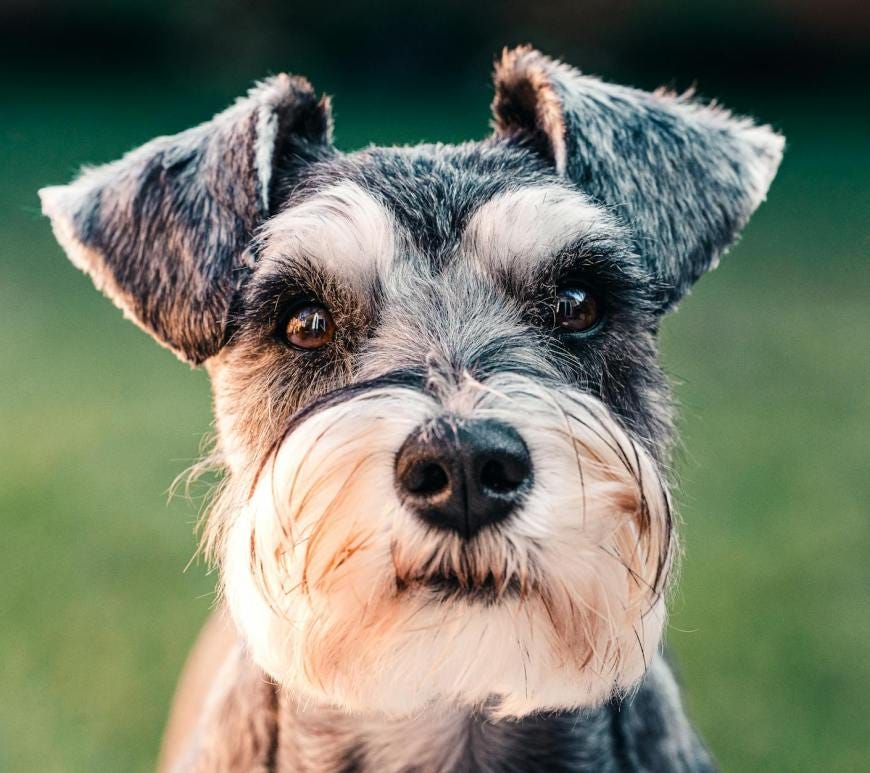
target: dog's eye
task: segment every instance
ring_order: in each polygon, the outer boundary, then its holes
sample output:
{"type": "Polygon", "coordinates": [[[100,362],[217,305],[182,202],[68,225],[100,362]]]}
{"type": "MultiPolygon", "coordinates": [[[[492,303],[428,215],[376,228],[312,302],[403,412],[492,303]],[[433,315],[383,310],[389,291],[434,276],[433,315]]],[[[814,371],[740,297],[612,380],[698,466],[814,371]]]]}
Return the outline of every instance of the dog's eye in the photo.
{"type": "Polygon", "coordinates": [[[564,287],[559,289],[556,296],[555,317],[555,324],[558,330],[569,332],[589,332],[597,326],[601,317],[598,304],[594,296],[586,289],[579,287],[564,287]]]}
{"type": "Polygon", "coordinates": [[[322,347],[333,339],[335,331],[335,324],[329,310],[324,306],[314,303],[307,303],[294,308],[287,319],[284,334],[287,343],[296,348],[308,350],[322,347]]]}

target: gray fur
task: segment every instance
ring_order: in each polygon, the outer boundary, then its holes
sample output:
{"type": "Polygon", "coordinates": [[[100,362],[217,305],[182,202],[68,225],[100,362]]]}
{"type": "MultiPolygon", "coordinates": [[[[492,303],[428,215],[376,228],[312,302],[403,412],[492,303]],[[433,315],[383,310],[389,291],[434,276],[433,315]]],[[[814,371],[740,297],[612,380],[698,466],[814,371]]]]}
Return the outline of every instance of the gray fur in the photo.
{"type": "Polygon", "coordinates": [[[492,721],[485,713],[474,714],[446,711],[395,721],[374,717],[354,717],[334,709],[302,705],[280,690],[246,658],[233,658],[224,674],[225,679],[179,769],[186,771],[212,771],[285,770],[300,773],[349,773],[417,771],[426,773],[710,773],[715,769],[707,751],[685,716],[674,677],[663,656],[656,658],[640,686],[631,696],[589,711],[557,713],[516,720],[492,721]]]}
{"type": "Polygon", "coordinates": [[[664,309],[674,304],[734,241],[764,197],[781,160],[784,139],[766,126],[755,126],[749,119],[737,118],[718,106],[704,106],[685,97],[659,91],[652,93],[605,83],[525,47],[506,52],[496,69],[496,94],[493,106],[496,135],[522,140],[543,151],[580,189],[614,210],[634,235],[635,248],[662,283],[661,299],[664,309]]]}
{"type": "MultiPolygon", "coordinates": [[[[659,313],[672,306],[733,241],[764,195],[779,162],[783,141],[770,130],[681,98],[610,86],[525,48],[507,53],[496,70],[495,137],[476,143],[369,149],[345,155],[331,149],[328,102],[317,99],[307,81],[283,75],[265,82],[214,120],[172,137],[159,138],[110,165],[86,172],[72,185],[42,191],[43,206],[69,256],[142,327],[191,363],[208,361],[221,437],[228,467],[257,466],[308,413],[393,377],[406,388],[437,391],[464,372],[484,382],[494,374],[515,372],[554,389],[578,389],[595,396],[665,470],[672,432],[668,388],[656,360],[659,313]],[[269,225],[342,183],[363,190],[395,228],[395,259],[335,271],[288,238],[274,247],[269,225]],[[463,235],[482,206],[499,195],[531,188],[574,195],[590,219],[588,230],[525,263],[521,257],[495,271],[477,261],[482,249],[463,247],[463,235]],[[593,288],[606,310],[606,324],[586,338],[561,335],[553,329],[552,302],[559,287],[574,282],[593,288]],[[336,323],[335,341],[314,352],[295,350],[280,338],[282,319],[302,298],[326,304],[336,323]],[[354,269],[367,272],[365,282],[347,281],[354,269]]],[[[685,716],[668,664],[659,656],[635,693],[594,709],[493,722],[483,714],[453,714],[429,727],[419,721],[339,715],[322,705],[302,711],[243,656],[225,678],[223,697],[205,715],[190,769],[601,771],[708,771],[711,761],[685,716]]],[[[322,216],[352,238],[353,218],[333,200],[322,216]]],[[[219,510],[208,526],[221,535],[219,510]]]]}
{"type": "Polygon", "coordinates": [[[85,171],[74,184],[41,190],[44,211],[52,218],[56,233],[73,259],[134,321],[182,357],[197,365],[220,349],[233,294],[243,277],[244,252],[255,230],[268,215],[272,176],[269,164],[279,165],[294,143],[328,144],[331,128],[327,102],[318,101],[306,80],[282,75],[263,82],[242,99],[210,121],[176,135],[158,138],[111,164],[85,171]]]}

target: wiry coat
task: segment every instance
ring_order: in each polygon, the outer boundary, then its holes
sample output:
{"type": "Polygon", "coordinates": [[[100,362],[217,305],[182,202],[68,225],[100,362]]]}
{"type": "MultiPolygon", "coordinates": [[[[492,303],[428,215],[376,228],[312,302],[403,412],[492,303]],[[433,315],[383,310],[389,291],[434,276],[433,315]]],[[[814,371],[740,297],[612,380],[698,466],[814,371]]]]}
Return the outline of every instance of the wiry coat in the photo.
{"type": "Polygon", "coordinates": [[[494,134],[482,142],[338,152],[332,147],[329,105],[302,79],[278,75],[203,126],[154,141],[64,187],[43,190],[43,207],[69,256],[139,325],[190,363],[205,365],[212,379],[224,485],[207,523],[204,540],[221,568],[222,591],[232,619],[214,674],[199,674],[166,763],[185,770],[456,770],[707,770],[711,762],[684,715],[672,675],[657,650],[664,626],[666,590],[678,552],[667,482],[672,423],[668,389],[656,359],[659,321],[731,244],[763,198],[779,164],[783,140],[768,128],[666,92],[647,93],[603,83],[527,48],[506,52],[495,69],[494,134]],[[396,460],[407,438],[484,424],[511,428],[528,457],[527,485],[512,499],[510,518],[472,534],[440,529],[420,517],[399,484],[396,460]],[[288,319],[307,303],[329,320],[329,336],[314,348],[294,346],[286,334],[288,319]],[[594,300],[595,324],[579,332],[559,322],[560,303],[580,296],[594,300]]]}

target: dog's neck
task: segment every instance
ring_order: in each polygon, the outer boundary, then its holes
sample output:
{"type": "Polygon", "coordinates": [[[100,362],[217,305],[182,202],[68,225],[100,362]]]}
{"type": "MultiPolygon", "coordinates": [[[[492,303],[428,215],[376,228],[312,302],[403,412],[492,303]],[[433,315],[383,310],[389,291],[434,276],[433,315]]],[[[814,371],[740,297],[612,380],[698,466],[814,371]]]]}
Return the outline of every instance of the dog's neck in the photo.
{"type": "Polygon", "coordinates": [[[712,769],[709,757],[686,719],[672,674],[663,659],[657,657],[639,690],[626,699],[586,711],[534,716],[518,720],[494,720],[483,715],[454,709],[432,709],[412,718],[394,719],[347,713],[334,708],[301,702],[264,678],[263,674],[248,664],[242,666],[220,699],[212,704],[211,719],[200,732],[194,759],[189,758],[183,770],[249,770],[324,773],[424,771],[632,771],[645,770],[706,771],[712,769]]]}
{"type": "Polygon", "coordinates": [[[657,659],[640,689],[625,701],[614,701],[596,709],[496,721],[482,714],[453,709],[431,710],[406,720],[354,715],[323,707],[304,706],[291,697],[278,693],[277,741],[274,761],[276,770],[313,771],[566,771],[710,770],[710,761],[684,714],[674,679],[663,659],[657,659]]]}
{"type": "Polygon", "coordinates": [[[430,710],[412,718],[394,719],[346,714],[332,709],[302,707],[291,698],[282,696],[279,700],[278,743],[275,766],[277,770],[310,771],[387,771],[560,770],[576,769],[565,764],[574,756],[573,749],[578,746],[589,748],[600,745],[599,738],[608,737],[607,718],[602,711],[581,722],[569,715],[542,717],[514,722],[494,722],[478,715],[453,709],[430,710]]]}

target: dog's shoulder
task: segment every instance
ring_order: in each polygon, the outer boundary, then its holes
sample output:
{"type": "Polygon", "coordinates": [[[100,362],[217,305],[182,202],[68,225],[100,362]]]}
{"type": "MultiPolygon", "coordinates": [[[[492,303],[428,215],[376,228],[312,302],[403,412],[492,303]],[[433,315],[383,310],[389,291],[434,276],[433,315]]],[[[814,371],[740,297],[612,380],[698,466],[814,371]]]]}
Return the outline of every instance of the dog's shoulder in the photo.
{"type": "Polygon", "coordinates": [[[257,773],[273,770],[277,732],[278,703],[276,686],[262,670],[256,666],[240,644],[233,643],[220,664],[214,663],[215,670],[203,676],[209,683],[203,706],[197,706],[197,721],[181,744],[181,748],[175,759],[165,759],[163,770],[181,773],[213,773],[217,771],[250,771],[257,773]]]}
{"type": "Polygon", "coordinates": [[[638,689],[623,701],[610,703],[614,746],[626,771],[680,771],[706,773],[717,770],[710,755],[687,717],[680,694],[679,685],[667,656],[659,655],[654,660],[638,689]]]}

